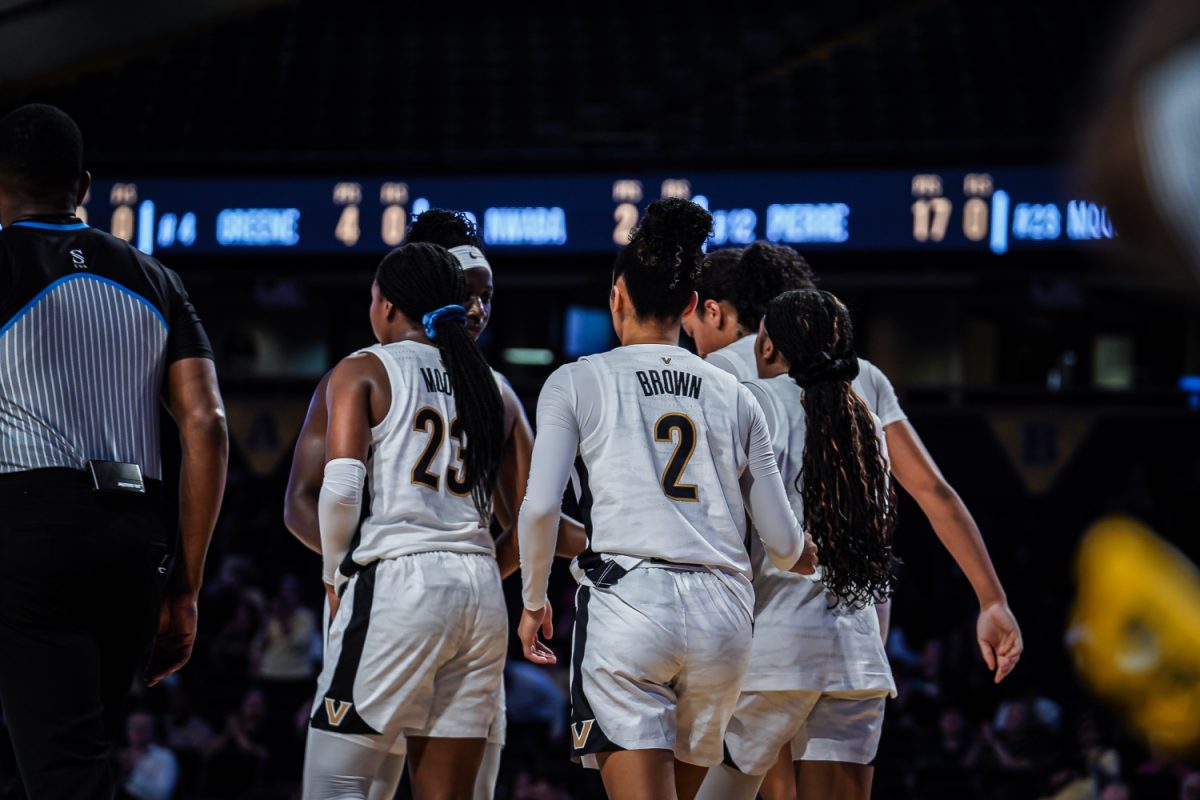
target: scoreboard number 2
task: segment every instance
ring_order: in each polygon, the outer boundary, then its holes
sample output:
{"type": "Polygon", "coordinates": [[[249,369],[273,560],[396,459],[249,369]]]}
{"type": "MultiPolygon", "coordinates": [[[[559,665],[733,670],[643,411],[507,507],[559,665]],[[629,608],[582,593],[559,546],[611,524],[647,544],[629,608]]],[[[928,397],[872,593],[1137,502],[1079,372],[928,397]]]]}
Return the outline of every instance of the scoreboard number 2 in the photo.
{"type": "Polygon", "coordinates": [[[613,242],[621,246],[629,245],[631,234],[639,219],[639,213],[636,205],[628,201],[617,206],[614,213],[614,221],[617,223],[613,233],[613,242]]]}

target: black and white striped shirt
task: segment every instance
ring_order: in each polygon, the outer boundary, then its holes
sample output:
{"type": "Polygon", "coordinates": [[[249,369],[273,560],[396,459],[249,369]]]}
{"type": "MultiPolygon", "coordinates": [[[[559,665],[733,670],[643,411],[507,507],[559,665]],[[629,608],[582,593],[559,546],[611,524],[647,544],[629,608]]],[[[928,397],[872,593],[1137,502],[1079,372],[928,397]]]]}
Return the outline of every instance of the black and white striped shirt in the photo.
{"type": "Polygon", "coordinates": [[[92,459],[138,463],[148,478],[162,477],[159,422],[167,366],[184,357],[213,357],[208,338],[178,276],[128,244],[72,218],[21,219],[0,232],[0,474],[53,467],[82,468],[92,459]]]}

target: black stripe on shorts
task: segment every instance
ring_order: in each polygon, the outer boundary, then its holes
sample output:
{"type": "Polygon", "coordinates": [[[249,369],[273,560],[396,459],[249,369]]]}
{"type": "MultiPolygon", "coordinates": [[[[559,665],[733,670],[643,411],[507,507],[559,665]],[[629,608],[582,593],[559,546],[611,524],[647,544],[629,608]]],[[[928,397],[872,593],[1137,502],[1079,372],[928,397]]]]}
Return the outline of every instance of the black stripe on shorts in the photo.
{"type": "Polygon", "coordinates": [[[360,570],[355,578],[357,582],[354,588],[351,616],[344,633],[340,653],[328,691],[321,697],[311,720],[311,726],[316,729],[339,733],[379,735],[379,731],[374,730],[360,716],[355,705],[353,689],[363,652],[372,609],[377,561],[360,570]]]}
{"type": "Polygon", "coordinates": [[[582,665],[587,643],[588,603],[590,596],[590,586],[581,586],[578,591],[574,646],[572,656],[571,697],[571,732],[573,753],[575,757],[587,754],[620,751],[627,749],[612,742],[601,728],[584,693],[582,685],[582,665]]]}

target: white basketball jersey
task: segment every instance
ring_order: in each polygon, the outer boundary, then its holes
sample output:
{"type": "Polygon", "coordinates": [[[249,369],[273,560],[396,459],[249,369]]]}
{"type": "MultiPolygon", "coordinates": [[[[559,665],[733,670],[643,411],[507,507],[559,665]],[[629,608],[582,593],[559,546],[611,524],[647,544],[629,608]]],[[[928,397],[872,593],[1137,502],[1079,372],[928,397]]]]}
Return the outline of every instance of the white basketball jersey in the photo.
{"type": "Polygon", "coordinates": [[[457,415],[453,388],[436,347],[410,340],[363,349],[385,365],[391,389],[391,406],[385,418],[371,429],[371,445],[366,465],[370,512],[361,525],[351,556],[358,564],[414,553],[440,550],[467,553],[494,553],[493,540],[487,527],[483,526],[464,479],[464,436],[457,415]]]}
{"type": "MultiPolygon", "coordinates": [[[[877,614],[873,607],[856,610],[832,607],[835,601],[819,581],[820,570],[812,577],[782,572],[771,563],[757,537],[751,537],[754,577],[756,626],[750,671],[743,689],[758,691],[776,690],[843,691],[874,689],[896,691],[881,637],[877,614]]],[[[772,444],[794,513],[799,521],[804,519],[803,497],[795,485],[803,464],[807,420],[802,401],[803,391],[788,375],[746,383],[762,407],[771,431],[772,444]]],[[[886,449],[878,417],[872,414],[881,446],[886,449]]]]}
{"type": "MultiPolygon", "coordinates": [[[[853,388],[867,404],[870,410],[880,418],[884,427],[907,418],[898,401],[894,388],[884,373],[877,367],[865,359],[859,358],[859,372],[852,384],[853,388]]],[[[750,334],[727,346],[709,354],[707,361],[734,375],[743,382],[756,380],[758,376],[755,349],[757,334],[750,334]]]]}
{"type": "Polygon", "coordinates": [[[749,575],[749,562],[744,544],[747,521],[739,480],[748,463],[749,419],[760,413],[754,400],[735,378],[679,347],[663,345],[633,345],[585,358],[563,369],[574,386],[580,441],[575,481],[593,552],[698,565],[749,575]]]}

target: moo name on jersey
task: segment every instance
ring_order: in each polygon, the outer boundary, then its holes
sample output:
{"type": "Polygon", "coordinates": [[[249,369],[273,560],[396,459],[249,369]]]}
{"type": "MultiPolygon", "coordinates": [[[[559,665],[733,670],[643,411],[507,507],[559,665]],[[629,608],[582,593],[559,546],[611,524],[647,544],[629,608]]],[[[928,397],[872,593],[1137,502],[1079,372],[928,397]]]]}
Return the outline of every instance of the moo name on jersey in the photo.
{"type": "Polygon", "coordinates": [[[693,374],[677,370],[662,369],[664,370],[637,370],[635,373],[645,396],[668,394],[672,395],[689,397],[698,399],[702,383],[702,378],[693,374]]]}
{"type": "Polygon", "coordinates": [[[420,368],[420,372],[424,381],[427,392],[438,392],[453,396],[453,387],[450,377],[446,371],[428,368],[420,368]]]}

